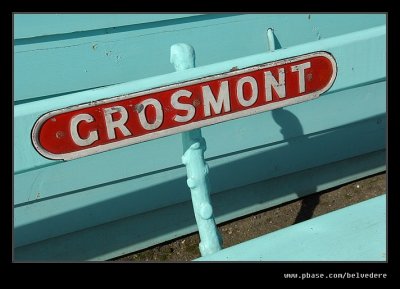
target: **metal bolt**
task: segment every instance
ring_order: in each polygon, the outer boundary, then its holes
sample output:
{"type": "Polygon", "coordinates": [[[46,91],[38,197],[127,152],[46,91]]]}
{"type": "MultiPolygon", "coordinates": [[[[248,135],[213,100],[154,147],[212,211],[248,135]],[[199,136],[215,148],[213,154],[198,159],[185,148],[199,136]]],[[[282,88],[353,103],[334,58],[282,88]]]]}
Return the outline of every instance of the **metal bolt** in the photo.
{"type": "Polygon", "coordinates": [[[66,134],[62,131],[58,131],[56,134],[56,138],[60,139],[64,137],[65,135],[66,134]]]}

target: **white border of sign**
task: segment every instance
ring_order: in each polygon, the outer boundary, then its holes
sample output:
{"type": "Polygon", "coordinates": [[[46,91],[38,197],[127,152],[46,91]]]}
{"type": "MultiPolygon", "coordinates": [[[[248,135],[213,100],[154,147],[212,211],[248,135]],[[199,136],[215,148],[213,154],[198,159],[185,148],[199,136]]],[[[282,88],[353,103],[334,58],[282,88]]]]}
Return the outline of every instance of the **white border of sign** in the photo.
{"type": "Polygon", "coordinates": [[[96,101],[68,107],[49,112],[41,116],[34,124],[31,135],[33,145],[40,154],[47,158],[57,160],[70,160],[138,143],[158,138],[167,136],[218,123],[267,111],[317,98],[331,87],[336,78],[337,72],[337,65],[335,60],[330,53],[324,51],[320,51],[284,59],[250,67],[230,72],[219,74],[198,79],[174,84],[156,88],[135,93],[118,96],[96,101]],[[285,100],[233,113],[191,123],[177,127],[155,132],[145,135],[131,138],[74,152],[62,154],[53,154],[45,150],[39,143],[39,131],[43,123],[48,119],[59,114],[63,113],[113,102],[138,97],[144,95],[181,87],[183,86],[196,84],[240,74],[248,73],[253,71],[290,63],[314,57],[323,56],[330,60],[332,65],[333,70],[331,79],[325,87],[318,91],[298,97],[285,100]]]}

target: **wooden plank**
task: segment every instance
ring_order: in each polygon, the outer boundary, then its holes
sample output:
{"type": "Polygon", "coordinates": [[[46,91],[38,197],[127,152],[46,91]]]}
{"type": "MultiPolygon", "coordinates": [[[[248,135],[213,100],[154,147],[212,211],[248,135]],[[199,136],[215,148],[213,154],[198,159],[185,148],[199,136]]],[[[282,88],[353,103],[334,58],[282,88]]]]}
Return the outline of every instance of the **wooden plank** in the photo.
{"type": "Polygon", "coordinates": [[[368,200],[285,228],[240,244],[227,248],[212,255],[196,259],[196,261],[325,261],[386,261],[386,194],[368,200]]]}
{"type": "MultiPolygon", "coordinates": [[[[175,71],[169,61],[169,51],[171,43],[188,42],[196,49],[196,66],[203,66],[255,54],[267,52],[266,30],[272,26],[282,48],[290,48],[301,44],[315,42],[317,46],[325,40],[333,37],[367,29],[385,24],[385,15],[369,15],[367,19],[362,15],[335,14],[335,25],[325,26],[320,32],[317,28],[325,22],[319,18],[309,20],[306,14],[281,15],[258,14],[211,18],[209,15],[197,16],[205,20],[136,30],[123,30],[111,33],[80,35],[70,38],[60,38],[50,41],[17,43],[14,47],[14,76],[14,101],[25,101],[120,83],[170,73],[175,71]],[[219,43],[213,46],[210,54],[210,43],[219,43]],[[293,30],[293,23],[296,23],[296,30],[293,30]]],[[[385,50],[385,40],[372,40],[371,51],[380,61],[382,53],[375,53],[373,47],[380,46],[385,50]]],[[[365,54],[357,49],[353,52],[356,58],[348,58],[352,62],[365,54]]],[[[376,61],[372,58],[367,62],[372,64],[376,61]]],[[[357,37],[352,37],[348,41],[356,41],[357,37]]]]}
{"type": "MultiPolygon", "coordinates": [[[[31,193],[30,197],[32,201],[18,205],[14,209],[14,239],[17,246],[37,241],[112,221],[179,203],[190,199],[189,190],[186,185],[186,178],[183,166],[166,170],[124,179],[115,179],[107,183],[101,182],[97,185],[85,187],[84,182],[80,183],[85,177],[82,168],[74,171],[62,171],[58,174],[50,173],[45,183],[40,177],[32,182],[24,178],[16,178],[14,184],[25,183],[31,193]],[[76,190],[65,190],[72,184],[76,185],[76,190]],[[46,192],[54,197],[42,197],[42,192],[46,192]],[[70,178],[78,175],[83,175],[78,178],[70,178]],[[49,178],[54,176],[54,181],[49,178]]],[[[208,161],[210,171],[211,191],[215,193],[321,165],[379,150],[385,147],[385,131],[384,126],[376,126],[376,119],[372,119],[311,136],[301,136],[292,141],[277,144],[221,157],[208,161]]],[[[107,165],[110,170],[116,167],[115,162],[107,165]]],[[[24,193],[25,191],[16,188],[15,192],[24,193]]],[[[97,168],[96,164],[92,163],[93,167],[97,168]]]]}
{"type": "MultiPolygon", "coordinates": [[[[162,242],[187,234],[197,231],[195,223],[191,200],[157,210],[119,220],[35,243],[15,249],[15,257],[17,261],[30,260],[52,260],[56,261],[73,260],[104,260],[143,249],[162,242]]],[[[289,201],[293,200],[314,192],[324,190],[385,170],[386,151],[381,151],[321,166],[246,186],[222,192],[213,196],[213,202],[217,223],[221,223],[226,221],[289,201]]]]}
{"type": "Polygon", "coordinates": [[[143,13],[141,14],[14,14],[14,39],[28,38],[52,35],[86,31],[109,28],[115,28],[121,26],[149,23],[168,20],[177,19],[201,15],[202,14],[149,14],[143,13]]]}
{"type": "MultiPolygon", "coordinates": [[[[43,114],[49,111],[81,103],[88,102],[116,95],[143,90],[159,85],[165,85],[177,82],[203,77],[207,75],[225,72],[234,66],[239,68],[253,65],[274,59],[294,56],[317,50],[327,50],[335,56],[339,69],[337,79],[328,93],[384,80],[386,76],[386,65],[385,58],[386,48],[385,44],[386,32],[385,26],[367,30],[336,38],[332,38],[287,49],[268,54],[261,54],[190,70],[186,72],[179,72],[118,85],[92,91],[88,91],[74,94],[14,106],[15,128],[16,149],[19,156],[15,161],[15,171],[26,170],[56,162],[44,158],[35,151],[30,140],[30,132],[36,120],[43,114]],[[368,46],[367,53],[361,53],[365,50],[368,46]]],[[[306,108],[326,98],[323,94],[318,100],[304,104],[297,105],[306,108]]],[[[356,109],[357,112],[363,109],[356,109]]],[[[367,94],[372,98],[371,94],[367,94]]]]}

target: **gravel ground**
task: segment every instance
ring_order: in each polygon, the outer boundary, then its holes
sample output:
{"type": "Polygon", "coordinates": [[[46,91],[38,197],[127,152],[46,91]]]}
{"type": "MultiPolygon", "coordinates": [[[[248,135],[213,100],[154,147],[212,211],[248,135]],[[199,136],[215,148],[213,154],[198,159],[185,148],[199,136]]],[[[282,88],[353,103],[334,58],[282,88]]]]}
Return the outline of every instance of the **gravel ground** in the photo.
{"type": "MultiPolygon", "coordinates": [[[[218,227],[222,235],[224,248],[246,241],[305,220],[360,202],[385,193],[386,191],[386,172],[384,172],[325,191],[253,214],[218,225],[218,227]]],[[[200,253],[198,247],[199,241],[199,237],[198,233],[194,233],[132,254],[114,259],[112,261],[127,262],[143,262],[147,261],[158,262],[168,261],[169,262],[177,262],[188,261],[200,257],[200,253]]]]}

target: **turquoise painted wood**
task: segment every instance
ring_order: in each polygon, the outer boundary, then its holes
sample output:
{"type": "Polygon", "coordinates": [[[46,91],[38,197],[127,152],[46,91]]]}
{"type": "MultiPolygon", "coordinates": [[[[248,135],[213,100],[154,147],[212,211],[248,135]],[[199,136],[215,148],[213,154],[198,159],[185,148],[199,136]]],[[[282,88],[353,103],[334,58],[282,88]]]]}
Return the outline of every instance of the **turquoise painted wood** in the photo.
{"type": "Polygon", "coordinates": [[[14,238],[17,259],[104,259],[144,248],[195,230],[193,212],[178,209],[191,200],[185,179],[185,169],[181,163],[182,147],[179,134],[66,162],[45,159],[35,151],[30,141],[30,133],[35,120],[45,112],[72,105],[227,71],[235,66],[241,68],[264,62],[325,49],[333,54],[338,64],[338,76],[332,88],[316,100],[203,128],[202,132],[207,142],[206,160],[210,167],[210,180],[213,200],[223,195],[228,204],[216,203],[216,223],[299,197],[295,188],[298,181],[288,181],[291,175],[314,169],[310,186],[301,194],[307,194],[335,185],[385,169],[386,127],[386,20],[384,14],[354,15],[305,14],[199,15],[162,15],[119,15],[93,15],[90,21],[74,21],[66,15],[56,18],[23,14],[15,17],[14,72],[14,238]],[[184,72],[175,72],[169,61],[170,46],[177,42],[189,42],[196,50],[197,68],[184,72]],[[254,184],[272,181],[277,178],[291,188],[262,201],[262,191],[250,198],[254,184]],[[320,169],[329,164],[333,165],[344,161],[353,171],[348,177],[335,170],[329,173],[329,182],[320,169]],[[278,41],[274,52],[268,52],[267,30],[271,26],[278,41]],[[158,216],[166,220],[151,232],[146,229],[158,216]],[[118,229],[130,227],[133,231],[117,237],[118,229]],[[51,23],[55,19],[62,19],[52,28],[44,29],[45,23],[51,23]],[[182,221],[175,220],[181,215],[182,221]]]}
{"type": "MultiPolygon", "coordinates": [[[[197,66],[202,66],[265,52],[267,48],[267,29],[272,26],[281,47],[286,49],[302,44],[310,43],[386,24],[384,14],[357,15],[353,14],[322,15],[296,14],[292,15],[280,14],[256,14],[246,15],[212,14],[170,20],[166,23],[144,26],[110,26],[109,30],[94,33],[82,32],[72,35],[64,31],[51,38],[40,39],[32,38],[15,39],[14,73],[19,76],[15,79],[15,100],[19,101],[40,98],[129,81],[173,72],[169,59],[169,48],[172,44],[182,42],[190,43],[198,53],[197,66]],[[293,30],[293,23],[296,23],[296,30],[293,30]]],[[[38,21],[44,24],[58,22],[57,26],[73,23],[75,18],[65,15],[56,21],[50,14],[48,21],[43,14],[36,16],[20,15],[15,22],[15,30],[28,32],[18,32],[24,38],[38,21]]],[[[104,26],[105,16],[92,16],[92,23],[99,22],[98,27],[104,26]]],[[[129,16],[122,15],[123,20],[129,16]]],[[[137,18],[132,14],[132,19],[137,18]]],[[[360,56],[353,51],[354,55],[360,56]]],[[[89,25],[85,24],[84,29],[89,25]]]]}
{"type": "MultiPolygon", "coordinates": [[[[16,260],[63,260],[68,261],[87,260],[105,260],[142,249],[198,230],[193,214],[193,209],[191,201],[181,203],[145,213],[135,215],[112,222],[107,222],[101,225],[77,231],[24,246],[18,247],[15,253],[16,260]]],[[[213,195],[213,204],[217,223],[219,223],[305,196],[311,192],[320,191],[376,173],[385,169],[386,151],[380,151],[360,156],[275,178],[226,191],[213,195]]]]}
{"type": "MultiPolygon", "coordinates": [[[[16,14],[14,18],[14,39],[21,39],[73,33],[85,32],[94,30],[109,29],[115,29],[121,27],[133,25],[144,24],[150,25],[155,22],[179,19],[196,16],[200,14],[148,14],[142,13],[144,14],[16,14]]],[[[107,33],[106,31],[97,31],[98,34],[107,33]]]]}
{"type": "Polygon", "coordinates": [[[225,249],[208,256],[196,259],[196,261],[386,261],[387,250],[386,245],[386,194],[368,200],[285,228],[243,243],[225,249]]]}
{"type": "MultiPolygon", "coordinates": [[[[37,118],[48,111],[73,105],[79,103],[88,102],[108,97],[112,95],[116,96],[130,92],[136,92],[160,85],[165,85],[197,78],[228,71],[235,66],[241,68],[280,58],[284,58],[307,53],[317,50],[327,50],[335,56],[340,71],[333,86],[325,96],[337,91],[379,82],[384,82],[386,73],[386,65],[385,61],[386,45],[385,37],[386,29],[384,25],[380,27],[352,34],[337,38],[333,38],[303,45],[270,53],[265,53],[207,66],[197,68],[187,72],[178,72],[134,82],[69,95],[16,105],[14,109],[16,140],[27,136],[37,118]],[[364,47],[369,47],[367,54],[362,53],[364,47]],[[356,73],[359,69],[363,73],[356,73]]],[[[15,161],[15,171],[26,170],[36,166],[40,166],[56,162],[44,158],[36,153],[30,143],[24,142],[15,161]]],[[[370,98],[376,99],[370,92],[358,102],[364,104],[370,98]]],[[[309,103],[296,105],[293,109],[309,109],[309,103]]],[[[350,107],[355,111],[356,118],[358,112],[363,113],[361,108],[350,107]]],[[[316,100],[326,104],[328,97],[316,100]]],[[[236,122],[229,122],[230,126],[236,127],[236,122]]],[[[259,116],[252,116],[248,118],[261,117],[259,116]]],[[[385,108],[385,103],[381,102],[383,107],[385,108]]],[[[338,105],[343,106],[340,102],[338,105]]]]}

